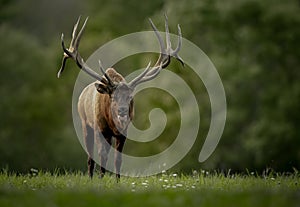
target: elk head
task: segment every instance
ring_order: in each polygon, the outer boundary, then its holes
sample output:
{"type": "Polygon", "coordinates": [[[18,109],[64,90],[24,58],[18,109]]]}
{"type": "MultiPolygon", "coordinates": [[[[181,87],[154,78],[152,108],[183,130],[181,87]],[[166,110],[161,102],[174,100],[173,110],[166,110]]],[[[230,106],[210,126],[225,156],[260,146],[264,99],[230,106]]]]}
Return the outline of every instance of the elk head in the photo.
{"type": "Polygon", "coordinates": [[[64,54],[61,67],[58,73],[59,78],[64,69],[66,61],[69,57],[77,63],[78,67],[92,77],[99,81],[95,83],[96,90],[102,94],[109,94],[111,106],[111,111],[115,124],[120,132],[125,131],[132,118],[131,112],[132,114],[133,92],[138,84],[151,80],[157,76],[163,68],[167,67],[170,63],[172,56],[179,60],[183,66],[184,64],[183,60],[179,57],[178,53],[181,47],[182,36],[180,27],[178,24],[178,45],[174,51],[171,47],[171,44],[168,26],[168,20],[166,15],[165,17],[166,42],[166,46],[165,48],[163,39],[150,18],[149,20],[151,25],[160,44],[160,55],[154,66],[151,67],[151,61],[144,71],[138,76],[128,83],[124,79],[120,81],[114,81],[109,74],[112,69],[108,69],[105,71],[100,61],[99,62],[100,70],[103,76],[101,76],[90,68],[84,61],[78,52],[78,48],[82,34],[85,28],[88,19],[87,17],[81,29],[78,33],[77,28],[80,21],[80,16],[77,22],[74,26],[71,43],[68,49],[65,46],[62,33],[61,41],[64,54]]]}

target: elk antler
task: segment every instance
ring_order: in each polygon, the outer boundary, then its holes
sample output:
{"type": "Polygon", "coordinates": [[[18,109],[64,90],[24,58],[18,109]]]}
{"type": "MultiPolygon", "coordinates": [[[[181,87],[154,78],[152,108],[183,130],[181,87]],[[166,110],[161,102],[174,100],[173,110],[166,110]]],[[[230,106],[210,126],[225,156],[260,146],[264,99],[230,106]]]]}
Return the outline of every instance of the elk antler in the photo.
{"type": "MultiPolygon", "coordinates": [[[[172,56],[179,60],[184,67],[184,61],[179,57],[178,53],[181,47],[182,37],[180,26],[178,24],[178,44],[175,50],[171,49],[171,44],[167,17],[165,14],[166,45],[166,48],[164,45],[163,40],[160,34],[151,19],[149,19],[151,25],[158,39],[160,46],[160,55],[157,61],[153,67],[150,67],[151,61],[146,68],[141,74],[131,81],[128,85],[133,88],[139,84],[143,82],[151,80],[157,76],[163,68],[167,67],[170,64],[172,56]]],[[[99,60],[100,71],[103,73],[104,77],[102,77],[97,73],[92,70],[85,62],[81,56],[78,51],[79,43],[87,22],[88,18],[86,18],[80,31],[77,34],[77,30],[80,20],[80,16],[73,28],[72,39],[68,50],[65,46],[64,41],[64,36],[62,33],[61,40],[62,46],[64,53],[61,67],[57,75],[59,78],[65,67],[67,59],[70,58],[74,60],[80,69],[84,71],[89,75],[107,85],[113,89],[115,86],[115,84],[105,72],[100,61],[99,60]]]]}
{"type": "Polygon", "coordinates": [[[97,80],[98,80],[106,84],[113,86],[114,84],[105,72],[102,66],[101,62],[99,62],[100,67],[101,71],[105,77],[105,79],[95,72],[90,68],[88,66],[85,62],[81,56],[78,51],[79,44],[88,19],[88,16],[85,20],[82,27],[78,33],[77,34],[77,30],[80,20],[80,15],[78,19],[74,26],[72,34],[72,39],[70,43],[68,50],[65,46],[64,41],[64,34],[62,34],[61,39],[62,46],[64,53],[62,63],[62,65],[57,75],[58,77],[59,78],[63,71],[65,67],[67,58],[71,58],[72,59],[77,63],[78,67],[97,80]]]}
{"type": "Polygon", "coordinates": [[[170,34],[169,35],[168,19],[166,15],[165,16],[165,22],[166,42],[166,46],[165,48],[163,40],[162,38],[156,27],[150,18],[149,19],[152,28],[155,33],[155,34],[158,39],[160,46],[160,55],[157,61],[152,69],[150,71],[150,63],[149,63],[144,72],[130,82],[129,84],[131,87],[135,87],[139,84],[146,81],[150,80],[154,78],[158,75],[162,68],[165,68],[170,64],[172,56],[176,58],[184,67],[184,63],[183,61],[178,54],[179,51],[181,47],[182,42],[182,38],[181,29],[178,23],[178,28],[178,44],[175,50],[174,51],[171,47],[170,34]]]}
{"type": "Polygon", "coordinates": [[[164,68],[168,66],[169,65],[171,56],[175,57],[178,61],[180,61],[183,66],[184,66],[184,62],[183,61],[178,54],[179,50],[181,49],[182,39],[181,29],[179,24],[177,25],[178,31],[178,44],[175,50],[174,51],[171,47],[170,34],[169,35],[168,19],[166,13],[165,16],[165,27],[166,39],[166,43],[167,47],[165,49],[163,42],[163,40],[161,36],[156,27],[150,18],[149,19],[151,26],[157,37],[160,45],[160,55],[155,65],[156,66],[160,65],[161,62],[163,62],[162,68],[164,68]]]}

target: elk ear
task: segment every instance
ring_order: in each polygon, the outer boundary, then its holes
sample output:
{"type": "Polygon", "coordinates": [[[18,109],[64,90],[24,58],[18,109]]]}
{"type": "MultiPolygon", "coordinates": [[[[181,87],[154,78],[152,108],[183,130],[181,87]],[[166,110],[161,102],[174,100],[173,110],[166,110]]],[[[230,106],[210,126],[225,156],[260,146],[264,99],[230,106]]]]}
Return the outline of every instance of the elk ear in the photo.
{"type": "Polygon", "coordinates": [[[100,93],[103,94],[109,94],[109,90],[107,86],[101,83],[95,83],[96,90],[100,93]]]}

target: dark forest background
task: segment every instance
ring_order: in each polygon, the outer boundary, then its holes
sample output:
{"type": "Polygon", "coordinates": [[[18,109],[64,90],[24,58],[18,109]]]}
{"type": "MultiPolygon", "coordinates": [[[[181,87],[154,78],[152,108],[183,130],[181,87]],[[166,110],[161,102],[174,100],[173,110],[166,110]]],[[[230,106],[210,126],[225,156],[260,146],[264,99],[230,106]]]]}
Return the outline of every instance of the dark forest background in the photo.
{"type": "MultiPolygon", "coordinates": [[[[209,127],[210,104],[205,88],[201,89],[202,94],[196,94],[197,99],[201,101],[201,124],[197,142],[190,152],[173,170],[190,172],[194,169],[247,171],[261,171],[269,167],[277,171],[292,171],[300,167],[300,2],[296,0],[229,0],[225,1],[207,0],[151,1],[129,0],[89,0],[85,1],[75,0],[62,1],[58,0],[0,0],[0,117],[0,168],[7,168],[12,171],[25,172],[32,168],[50,170],[61,168],[69,170],[85,170],[87,157],[78,141],[73,127],[71,106],[73,86],[79,71],[74,63],[69,63],[61,79],[57,79],[56,74],[60,65],[62,54],[60,39],[61,33],[65,33],[65,40],[69,41],[72,28],[78,16],[90,17],[80,48],[83,57],[88,57],[98,47],[115,38],[126,34],[150,29],[148,18],[152,18],[159,28],[163,30],[163,14],[168,13],[170,29],[176,34],[176,24],[180,23],[184,37],[197,45],[207,54],[218,70],[225,88],[227,101],[227,121],[222,138],[214,154],[204,163],[198,163],[198,156],[209,127]]],[[[163,104],[168,96],[155,96],[149,90],[145,95],[136,97],[139,123],[149,125],[147,111],[154,107],[166,108],[170,111],[178,110],[176,103],[163,104]]],[[[170,117],[163,137],[141,150],[148,154],[155,153],[163,145],[170,144],[176,123],[177,119],[170,117]]],[[[178,64],[172,64],[172,70],[179,74],[194,87],[203,87],[194,77],[193,73],[184,72],[178,64]]],[[[118,68],[140,68],[145,66],[145,62],[141,61],[143,55],[130,58],[118,64],[118,68]]],[[[126,151],[131,151],[129,143],[126,151]]],[[[137,153],[140,149],[134,148],[137,153]]]]}

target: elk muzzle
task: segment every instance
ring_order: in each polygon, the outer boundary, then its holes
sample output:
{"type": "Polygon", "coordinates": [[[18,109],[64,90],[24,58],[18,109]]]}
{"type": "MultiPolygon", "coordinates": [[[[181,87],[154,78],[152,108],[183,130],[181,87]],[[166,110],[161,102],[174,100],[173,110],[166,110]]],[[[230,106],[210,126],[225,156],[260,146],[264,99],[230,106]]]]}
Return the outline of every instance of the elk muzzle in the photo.
{"type": "Polygon", "coordinates": [[[127,127],[128,123],[130,122],[129,115],[129,111],[128,107],[124,106],[126,107],[119,107],[118,112],[117,118],[121,128],[123,129],[127,127]]]}

